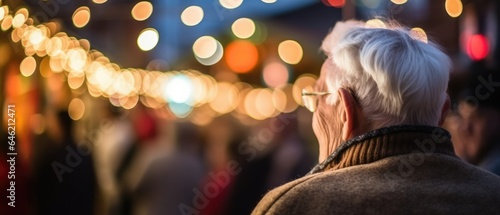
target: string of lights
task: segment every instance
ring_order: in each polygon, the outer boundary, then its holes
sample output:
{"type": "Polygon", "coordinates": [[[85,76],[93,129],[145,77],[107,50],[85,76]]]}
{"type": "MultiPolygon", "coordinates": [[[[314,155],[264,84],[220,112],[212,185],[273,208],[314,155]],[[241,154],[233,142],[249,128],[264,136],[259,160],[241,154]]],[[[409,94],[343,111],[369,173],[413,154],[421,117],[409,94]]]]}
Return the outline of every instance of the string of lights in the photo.
{"type": "MultiPolygon", "coordinates": [[[[155,109],[167,108],[177,118],[187,118],[199,125],[206,125],[216,116],[229,113],[246,116],[256,120],[262,120],[295,110],[301,104],[301,89],[314,83],[317,76],[310,74],[302,74],[293,83],[289,83],[289,66],[300,63],[303,56],[302,46],[296,40],[287,40],[280,42],[277,51],[280,59],[263,64],[262,79],[267,87],[256,87],[244,82],[236,82],[218,81],[213,77],[197,70],[189,69],[178,71],[158,71],[134,68],[122,68],[99,51],[92,48],[89,40],[72,37],[63,31],[60,23],[54,22],[39,23],[30,16],[28,8],[21,8],[14,12],[6,4],[0,8],[1,30],[10,32],[11,40],[22,47],[26,56],[19,65],[19,70],[24,77],[30,77],[37,71],[46,78],[52,75],[61,75],[68,86],[74,90],[84,90],[93,97],[105,97],[115,106],[130,110],[140,102],[147,107],[155,109]]],[[[195,40],[192,47],[195,59],[202,65],[211,66],[225,60],[225,65],[234,73],[247,73],[256,67],[259,57],[259,51],[254,41],[262,29],[258,23],[248,18],[239,18],[231,26],[231,30],[236,38],[224,47],[215,37],[205,35],[195,40]]],[[[154,28],[145,28],[137,38],[137,44],[142,51],[149,51],[155,48],[160,36],[154,28]]],[[[203,8],[196,6],[189,6],[182,11],[180,18],[186,26],[195,26],[203,20],[204,16],[203,8]]],[[[132,17],[139,22],[149,18],[153,12],[153,5],[145,0],[136,4],[131,11],[132,17]]],[[[74,11],[72,20],[75,27],[84,28],[92,17],[89,7],[83,6],[74,11]]],[[[446,0],[445,5],[446,12],[452,17],[459,17],[463,9],[461,0],[446,0]]],[[[79,101],[68,107],[80,110],[72,117],[78,121],[84,114],[84,102],[79,101]]],[[[218,2],[227,10],[239,7],[243,1],[221,0],[218,2]]],[[[427,35],[422,28],[413,28],[415,35],[427,42],[427,35]]],[[[383,22],[377,19],[367,21],[367,27],[384,27],[383,22]]],[[[336,7],[342,7],[346,1],[327,0],[325,4],[336,7]]],[[[404,4],[407,0],[391,0],[395,4],[404,4]]],[[[105,0],[93,0],[97,4],[104,4],[105,0]]],[[[266,3],[273,3],[276,1],[262,0],[266,3]]]]}

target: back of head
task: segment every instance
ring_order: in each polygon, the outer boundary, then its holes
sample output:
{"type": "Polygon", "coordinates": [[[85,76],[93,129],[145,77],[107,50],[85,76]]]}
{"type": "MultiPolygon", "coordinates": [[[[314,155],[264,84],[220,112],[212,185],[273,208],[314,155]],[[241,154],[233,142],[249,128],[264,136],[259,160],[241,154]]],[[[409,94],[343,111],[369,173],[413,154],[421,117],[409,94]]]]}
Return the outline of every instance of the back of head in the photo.
{"type": "MultiPolygon", "coordinates": [[[[434,43],[421,40],[413,36],[409,30],[401,27],[392,27],[390,28],[357,28],[348,33],[331,51],[331,59],[340,71],[336,73],[329,73],[327,84],[330,92],[334,92],[341,87],[352,89],[358,99],[372,129],[387,126],[405,124],[438,126],[442,107],[447,97],[446,92],[451,64],[448,56],[439,49],[434,43]]],[[[332,94],[327,101],[331,104],[337,102],[336,94],[332,94]]]]}

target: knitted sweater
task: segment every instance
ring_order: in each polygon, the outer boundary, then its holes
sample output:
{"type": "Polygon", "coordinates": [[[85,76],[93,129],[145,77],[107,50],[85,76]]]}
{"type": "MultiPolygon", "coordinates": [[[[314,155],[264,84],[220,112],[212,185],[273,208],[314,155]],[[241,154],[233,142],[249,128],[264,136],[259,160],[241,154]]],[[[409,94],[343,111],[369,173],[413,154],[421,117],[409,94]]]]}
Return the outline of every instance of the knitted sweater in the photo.
{"type": "Polygon", "coordinates": [[[315,167],[311,174],[286,184],[267,193],[254,210],[252,214],[313,214],[317,215],[322,214],[500,214],[500,177],[466,163],[455,156],[449,133],[442,128],[423,126],[394,126],[373,131],[352,139],[344,143],[324,162],[315,167]]]}

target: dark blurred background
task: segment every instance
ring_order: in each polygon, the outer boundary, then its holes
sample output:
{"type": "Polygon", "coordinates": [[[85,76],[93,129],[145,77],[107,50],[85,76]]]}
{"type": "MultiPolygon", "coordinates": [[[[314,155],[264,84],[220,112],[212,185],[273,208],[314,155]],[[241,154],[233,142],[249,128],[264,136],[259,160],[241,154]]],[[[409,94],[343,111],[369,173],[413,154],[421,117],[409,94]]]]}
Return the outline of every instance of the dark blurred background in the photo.
{"type": "Polygon", "coordinates": [[[370,27],[384,27],[381,20],[394,19],[410,28],[424,40],[432,40],[441,46],[454,62],[448,91],[454,105],[445,126],[453,135],[457,154],[467,161],[494,172],[491,162],[498,163],[499,152],[500,110],[497,79],[499,64],[499,3],[493,0],[198,0],[1,0],[0,5],[0,72],[2,139],[0,157],[0,185],[2,196],[9,196],[11,165],[7,161],[15,152],[15,208],[6,205],[13,200],[2,197],[0,208],[1,214],[248,214],[268,190],[304,175],[317,163],[317,141],[311,129],[312,114],[301,105],[301,89],[315,83],[324,58],[318,47],[337,21],[355,19],[366,21],[370,27]],[[15,149],[9,148],[8,142],[15,142],[15,149]],[[487,156],[497,160],[486,162],[487,156]],[[15,125],[15,134],[8,130],[15,125]]]}

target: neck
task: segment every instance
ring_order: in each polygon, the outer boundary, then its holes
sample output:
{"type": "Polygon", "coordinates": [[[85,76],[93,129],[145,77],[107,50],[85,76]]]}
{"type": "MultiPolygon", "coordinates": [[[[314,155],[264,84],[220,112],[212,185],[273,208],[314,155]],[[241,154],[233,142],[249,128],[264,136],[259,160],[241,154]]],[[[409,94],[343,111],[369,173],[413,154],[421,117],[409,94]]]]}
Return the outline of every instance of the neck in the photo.
{"type": "Polygon", "coordinates": [[[369,163],[390,156],[411,153],[418,151],[422,152],[426,154],[435,152],[454,156],[453,147],[451,143],[450,136],[448,132],[442,128],[429,126],[407,125],[401,125],[382,128],[368,132],[350,139],[344,142],[321,163],[316,166],[310,173],[315,173],[331,169],[338,169],[361,164],[369,163]]]}

